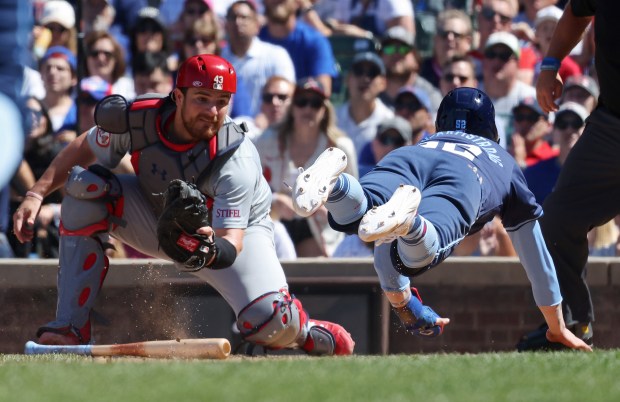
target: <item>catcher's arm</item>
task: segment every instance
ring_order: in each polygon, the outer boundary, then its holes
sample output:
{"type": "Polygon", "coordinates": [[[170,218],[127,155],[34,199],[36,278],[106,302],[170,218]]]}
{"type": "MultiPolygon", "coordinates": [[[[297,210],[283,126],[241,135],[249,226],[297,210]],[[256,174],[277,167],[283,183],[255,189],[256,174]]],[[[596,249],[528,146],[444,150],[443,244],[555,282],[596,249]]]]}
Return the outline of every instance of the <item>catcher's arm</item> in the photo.
{"type": "MultiPolygon", "coordinates": [[[[205,236],[210,237],[215,233],[215,238],[219,238],[227,240],[235,249],[237,255],[242,251],[245,229],[228,228],[224,228],[214,229],[208,226],[202,227],[197,230],[197,233],[205,236]]],[[[213,260],[207,264],[211,264],[213,260]]]]}

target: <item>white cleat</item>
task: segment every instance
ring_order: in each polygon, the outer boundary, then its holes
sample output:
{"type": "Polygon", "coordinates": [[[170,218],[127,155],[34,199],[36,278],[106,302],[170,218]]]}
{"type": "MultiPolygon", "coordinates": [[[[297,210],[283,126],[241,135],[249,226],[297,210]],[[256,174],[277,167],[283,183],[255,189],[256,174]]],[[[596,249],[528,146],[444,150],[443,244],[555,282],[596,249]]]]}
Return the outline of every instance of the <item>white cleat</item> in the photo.
{"type": "Polygon", "coordinates": [[[306,217],[311,215],[325,203],[338,177],[345,169],[347,165],[347,157],[343,151],[334,147],[330,147],[324,151],[308,169],[304,171],[303,168],[299,168],[300,173],[295,182],[292,192],[293,207],[296,213],[302,217],[306,217]]]}
{"type": "Polygon", "coordinates": [[[358,228],[358,234],[361,240],[368,242],[376,242],[376,245],[390,242],[399,237],[405,236],[410,231],[421,200],[421,192],[414,186],[401,184],[396,190],[388,202],[378,207],[374,207],[366,213],[362,219],[358,228]]]}

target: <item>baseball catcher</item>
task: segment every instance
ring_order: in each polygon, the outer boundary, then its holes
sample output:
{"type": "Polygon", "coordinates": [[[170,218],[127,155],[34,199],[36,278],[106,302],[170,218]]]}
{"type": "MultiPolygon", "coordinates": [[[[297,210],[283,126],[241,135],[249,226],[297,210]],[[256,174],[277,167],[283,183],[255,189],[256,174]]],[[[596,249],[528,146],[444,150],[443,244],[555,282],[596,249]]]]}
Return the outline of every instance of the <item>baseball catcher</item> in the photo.
{"type": "Polygon", "coordinates": [[[339,324],[311,319],[299,300],[290,295],[285,275],[275,251],[273,225],[270,217],[271,191],[262,173],[259,155],[251,140],[245,134],[248,128],[234,123],[228,115],[231,98],[236,91],[236,73],[232,64],[217,55],[202,54],[189,57],[179,66],[175,88],[170,95],[146,94],[128,103],[121,95],[110,95],[99,102],[95,111],[96,125],[67,145],[33,187],[14,215],[15,234],[20,241],[29,241],[33,235],[31,228],[45,196],[64,184],[68,196],[63,199],[56,318],[39,329],[37,335],[39,344],[83,344],[91,342],[91,314],[109,265],[102,246],[109,235],[149,256],[174,261],[177,268],[189,271],[216,289],[236,314],[236,325],[244,341],[270,349],[300,349],[311,355],[340,355],[353,353],[354,342],[349,333],[339,324]],[[96,161],[108,169],[116,167],[128,152],[136,174],[110,175],[100,169],[84,169],[96,161]]]}

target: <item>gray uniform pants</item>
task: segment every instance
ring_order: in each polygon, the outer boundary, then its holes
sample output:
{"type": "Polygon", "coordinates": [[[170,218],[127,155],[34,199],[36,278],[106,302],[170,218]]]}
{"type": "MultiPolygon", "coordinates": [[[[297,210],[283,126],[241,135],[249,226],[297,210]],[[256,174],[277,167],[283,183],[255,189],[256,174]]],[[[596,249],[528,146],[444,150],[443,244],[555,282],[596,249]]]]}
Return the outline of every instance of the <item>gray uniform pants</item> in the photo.
{"type": "MultiPolygon", "coordinates": [[[[282,267],[277,257],[273,237],[273,223],[267,215],[264,220],[252,225],[245,230],[243,249],[231,267],[219,270],[204,269],[193,274],[204,280],[216,289],[234,310],[235,315],[252,301],[265,293],[274,292],[288,287],[282,267]]],[[[158,258],[170,260],[158,247],[158,242],[156,236],[156,218],[147,199],[142,194],[137,177],[128,175],[118,175],[123,189],[124,203],[123,219],[128,223],[125,227],[118,227],[112,232],[112,236],[146,254],[158,258]]]]}

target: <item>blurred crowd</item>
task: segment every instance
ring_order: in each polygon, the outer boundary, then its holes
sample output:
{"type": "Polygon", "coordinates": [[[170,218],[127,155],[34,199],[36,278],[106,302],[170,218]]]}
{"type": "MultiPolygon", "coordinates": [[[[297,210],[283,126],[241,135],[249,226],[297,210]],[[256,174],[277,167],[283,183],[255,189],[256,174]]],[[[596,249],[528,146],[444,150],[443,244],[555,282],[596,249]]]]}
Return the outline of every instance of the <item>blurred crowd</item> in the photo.
{"type": "MultiPolygon", "coordinates": [[[[231,0],[30,0],[35,23],[30,40],[30,63],[24,66],[22,95],[32,116],[22,162],[10,185],[0,192],[0,227],[6,238],[0,242],[0,257],[57,258],[62,190],[47,197],[36,223],[34,241],[20,245],[11,234],[10,216],[30,187],[67,143],[95,124],[93,114],[97,102],[109,94],[120,94],[130,100],[153,93],[167,95],[173,89],[177,66],[189,56],[206,53],[220,54],[234,65],[238,76],[238,89],[232,100],[231,119],[249,124],[249,134],[260,152],[264,174],[273,191],[272,217],[276,223],[276,245],[280,259],[303,257],[363,257],[372,255],[372,247],[353,236],[345,236],[329,228],[326,209],[306,219],[295,216],[289,191],[300,167],[309,167],[324,149],[335,145],[349,156],[348,173],[357,177],[369,171],[385,154],[398,147],[414,144],[434,134],[434,118],[442,97],[453,88],[467,86],[483,89],[494,102],[501,144],[517,159],[539,204],[552,190],[567,153],[579,138],[589,113],[596,107],[599,89],[593,64],[594,46],[592,27],[577,47],[563,60],[559,72],[565,83],[558,113],[545,114],[536,101],[534,85],[554,28],[561,16],[565,0],[231,0]]],[[[499,219],[460,244],[455,255],[516,256],[499,219]]],[[[591,255],[616,255],[619,230],[615,220],[591,232],[591,255]]],[[[117,244],[112,257],[142,257],[138,252],[117,244]]],[[[132,173],[131,163],[123,161],[116,172],[132,173]]]]}

